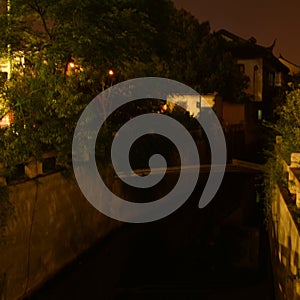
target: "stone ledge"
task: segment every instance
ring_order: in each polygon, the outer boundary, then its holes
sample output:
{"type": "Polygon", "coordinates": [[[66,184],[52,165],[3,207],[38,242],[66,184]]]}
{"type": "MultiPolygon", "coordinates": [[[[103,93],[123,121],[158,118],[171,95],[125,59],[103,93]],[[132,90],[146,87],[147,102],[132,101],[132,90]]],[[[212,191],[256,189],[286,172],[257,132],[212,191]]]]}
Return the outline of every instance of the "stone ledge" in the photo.
{"type": "MultiPolygon", "coordinates": [[[[47,152],[42,155],[42,161],[39,161],[34,158],[31,158],[25,162],[19,164],[24,166],[24,170],[23,175],[25,175],[27,179],[32,179],[37,177],[41,175],[47,174],[50,172],[44,172],[43,167],[43,160],[51,158],[56,158],[58,152],[54,151],[49,151],[51,152],[47,152]]],[[[5,177],[5,164],[0,162],[0,184],[3,185],[7,185],[7,181],[10,179],[5,177]]]]}
{"type": "Polygon", "coordinates": [[[300,157],[300,153],[292,153],[291,156],[291,165],[286,167],[286,169],[288,173],[288,188],[291,194],[295,195],[295,200],[297,208],[300,208],[300,166],[299,161],[300,157]]]}

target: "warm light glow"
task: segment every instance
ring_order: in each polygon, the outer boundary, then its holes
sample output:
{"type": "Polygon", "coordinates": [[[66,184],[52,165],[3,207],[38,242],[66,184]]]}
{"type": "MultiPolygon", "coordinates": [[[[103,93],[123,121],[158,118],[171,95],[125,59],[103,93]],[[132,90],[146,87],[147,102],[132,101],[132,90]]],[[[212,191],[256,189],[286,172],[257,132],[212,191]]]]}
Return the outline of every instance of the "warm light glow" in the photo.
{"type": "Polygon", "coordinates": [[[0,128],[5,128],[9,126],[13,121],[13,115],[12,113],[8,113],[1,119],[0,120],[0,128]]]}
{"type": "Polygon", "coordinates": [[[108,69],[108,74],[109,76],[113,76],[114,75],[114,71],[110,69],[109,71],[108,69]]]}
{"type": "Polygon", "coordinates": [[[75,66],[76,65],[72,62],[69,63],[70,68],[74,68],[75,66]]]}

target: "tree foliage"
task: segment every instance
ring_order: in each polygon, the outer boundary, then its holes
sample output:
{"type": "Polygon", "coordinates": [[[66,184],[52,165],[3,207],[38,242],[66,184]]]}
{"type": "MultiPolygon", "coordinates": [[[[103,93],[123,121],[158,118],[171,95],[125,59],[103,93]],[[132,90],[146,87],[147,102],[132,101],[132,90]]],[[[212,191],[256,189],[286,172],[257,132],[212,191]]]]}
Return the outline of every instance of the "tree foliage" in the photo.
{"type": "Polygon", "coordinates": [[[289,162],[291,153],[300,151],[300,90],[298,89],[291,92],[287,95],[286,100],[284,104],[277,108],[278,112],[279,118],[274,127],[277,134],[278,135],[282,136],[282,142],[279,147],[280,153],[281,158],[289,162]]]}
{"type": "Polygon", "coordinates": [[[237,66],[237,62],[232,55],[225,40],[217,34],[213,33],[205,37],[203,43],[199,46],[197,55],[199,58],[199,82],[201,82],[201,90],[211,93],[215,91],[219,93],[226,101],[239,102],[247,101],[247,97],[245,91],[248,85],[249,78],[242,74],[241,73],[237,66]]]}
{"type": "MultiPolygon", "coordinates": [[[[0,43],[0,50],[3,55],[8,52],[10,60],[15,55],[25,57],[25,65],[16,63],[11,79],[4,86],[1,97],[7,111],[14,112],[14,123],[8,128],[0,131],[0,155],[7,165],[13,165],[32,156],[39,158],[43,152],[52,149],[57,150],[62,164],[68,164],[74,127],[83,108],[98,94],[112,84],[131,78],[145,76],[155,76],[168,77],[185,83],[203,93],[217,91],[229,99],[240,100],[242,90],[246,83],[245,78],[234,68],[235,62],[218,36],[210,33],[209,23],[199,23],[195,17],[183,10],[177,10],[170,0],[100,0],[14,0],[8,13],[5,2],[0,14],[0,25],[2,36],[0,43]],[[107,69],[113,69],[116,75],[112,78],[107,75],[107,69]],[[74,68],[70,68],[70,63],[74,64],[74,68]]],[[[155,107],[148,108],[154,112],[155,107]]]]}
{"type": "Polygon", "coordinates": [[[269,217],[271,200],[274,198],[274,188],[277,183],[282,187],[288,189],[288,180],[286,174],[286,169],[284,162],[290,164],[291,153],[296,152],[300,152],[300,90],[294,90],[287,95],[284,103],[277,108],[279,117],[276,123],[272,127],[272,140],[271,144],[274,145],[275,136],[281,137],[277,144],[272,150],[268,151],[268,159],[265,165],[264,180],[264,192],[266,211],[266,216],[269,217]]]}
{"type": "Polygon", "coordinates": [[[56,149],[60,155],[59,160],[63,163],[67,163],[74,128],[80,114],[89,101],[106,87],[110,80],[106,70],[113,67],[116,74],[125,65],[136,59],[141,59],[148,50],[143,44],[143,38],[138,41],[137,36],[143,37],[152,28],[144,21],[145,16],[133,9],[125,7],[121,1],[55,1],[33,0],[29,1],[15,0],[8,15],[4,12],[1,17],[1,24],[5,33],[2,43],[2,53],[7,50],[9,44],[11,53],[25,56],[25,66],[21,64],[15,66],[11,78],[6,84],[2,92],[2,97],[6,104],[6,110],[14,112],[14,122],[9,128],[1,131],[1,158],[9,165],[13,165],[32,156],[40,158],[42,153],[50,149],[56,149]],[[77,67],[70,70],[71,61],[77,67]]]}

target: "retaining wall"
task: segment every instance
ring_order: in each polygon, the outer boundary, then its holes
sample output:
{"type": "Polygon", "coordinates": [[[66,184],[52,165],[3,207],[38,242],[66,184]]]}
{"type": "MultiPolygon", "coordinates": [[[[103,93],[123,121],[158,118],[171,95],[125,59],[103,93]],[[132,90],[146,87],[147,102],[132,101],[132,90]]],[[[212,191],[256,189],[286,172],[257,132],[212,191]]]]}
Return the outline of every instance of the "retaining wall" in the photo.
{"type": "MultiPolygon", "coordinates": [[[[277,185],[274,193],[274,197],[271,208],[271,217],[269,221],[269,231],[271,254],[273,267],[274,283],[276,299],[296,300],[300,299],[300,237],[298,228],[288,206],[289,198],[290,196],[287,191],[282,189],[277,185]]],[[[295,206],[294,202],[292,205],[295,206]]]]}
{"type": "Polygon", "coordinates": [[[64,177],[59,173],[54,173],[24,182],[8,186],[10,199],[14,209],[14,215],[10,217],[4,235],[0,237],[0,300],[20,299],[43,283],[63,267],[100,239],[104,237],[115,228],[119,227],[121,223],[106,217],[91,206],[81,193],[75,181],[64,177]]]}

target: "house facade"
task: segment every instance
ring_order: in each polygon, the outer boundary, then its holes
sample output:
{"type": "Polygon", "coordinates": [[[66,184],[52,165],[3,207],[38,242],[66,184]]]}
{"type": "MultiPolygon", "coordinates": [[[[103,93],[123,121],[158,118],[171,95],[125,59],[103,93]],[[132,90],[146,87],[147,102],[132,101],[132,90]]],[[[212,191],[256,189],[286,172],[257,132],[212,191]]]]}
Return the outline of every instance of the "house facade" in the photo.
{"type": "Polygon", "coordinates": [[[280,54],[279,59],[279,61],[287,67],[288,67],[290,71],[289,73],[288,84],[293,88],[299,88],[300,86],[300,66],[292,62],[285,58],[280,54]]]}
{"type": "Polygon", "coordinates": [[[225,30],[221,30],[217,33],[228,42],[228,48],[237,61],[237,65],[240,71],[249,77],[249,84],[246,93],[250,96],[251,102],[255,103],[257,111],[257,119],[260,120],[264,119],[269,121],[274,119],[274,110],[277,104],[280,103],[280,98],[283,96],[287,86],[288,78],[289,68],[278,59],[273,53],[275,42],[269,47],[265,47],[257,44],[255,39],[251,38],[247,40],[240,37],[225,30]]]}

